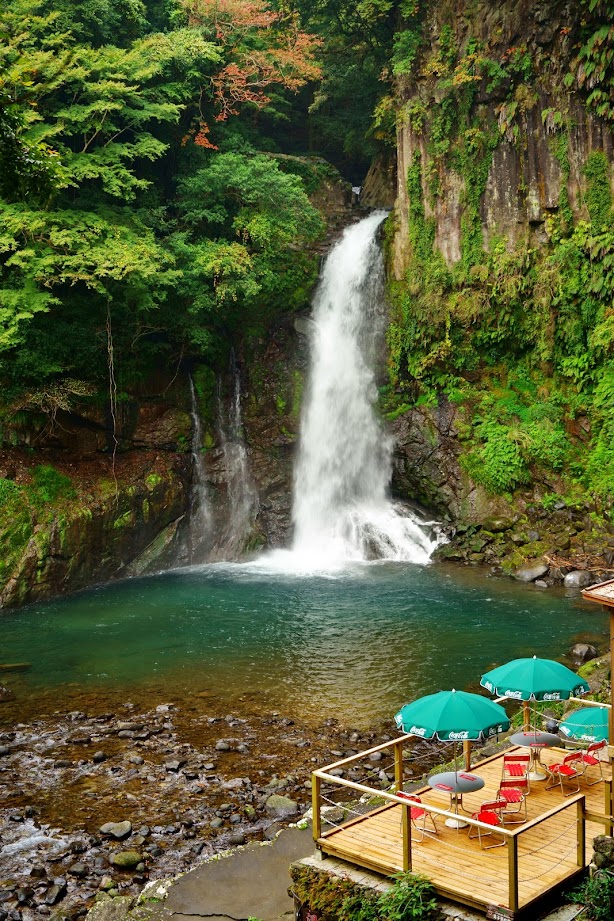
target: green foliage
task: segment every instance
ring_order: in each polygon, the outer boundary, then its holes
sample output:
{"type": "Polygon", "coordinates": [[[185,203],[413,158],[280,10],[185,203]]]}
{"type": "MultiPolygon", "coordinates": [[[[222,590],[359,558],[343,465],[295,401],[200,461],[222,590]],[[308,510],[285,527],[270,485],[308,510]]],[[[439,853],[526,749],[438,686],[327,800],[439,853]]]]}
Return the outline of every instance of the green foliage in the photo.
{"type": "Polygon", "coordinates": [[[419,874],[403,873],[396,876],[393,884],[386,892],[378,895],[375,891],[355,884],[350,880],[312,871],[308,868],[293,869],[293,889],[300,903],[307,904],[324,921],[433,921],[437,915],[437,905],[432,884],[419,874]]]}
{"type": "Polygon", "coordinates": [[[437,911],[437,905],[434,895],[434,889],[432,883],[427,879],[417,874],[408,873],[398,875],[392,888],[382,895],[379,900],[380,917],[389,921],[428,921],[435,918],[437,911]]]}
{"type": "Polygon", "coordinates": [[[584,168],[587,184],[586,201],[592,227],[597,234],[613,224],[612,203],[612,194],[610,182],[610,165],[604,151],[592,151],[589,155],[584,168]]]}
{"type": "Polygon", "coordinates": [[[40,465],[34,468],[32,475],[33,482],[32,491],[33,498],[36,502],[49,503],[56,502],[60,499],[70,499],[75,497],[76,493],[72,485],[70,478],[49,465],[40,465]]]}
{"type": "Polygon", "coordinates": [[[582,38],[579,49],[565,82],[568,87],[575,85],[584,92],[586,105],[601,118],[610,122],[614,121],[614,27],[612,23],[614,15],[614,7],[610,0],[581,0],[586,12],[582,22],[582,38]]]}
{"type": "Polygon", "coordinates": [[[610,870],[600,869],[586,879],[580,887],[569,894],[570,900],[577,901],[585,906],[585,915],[588,921],[609,921],[614,915],[614,875],[610,870]]]}

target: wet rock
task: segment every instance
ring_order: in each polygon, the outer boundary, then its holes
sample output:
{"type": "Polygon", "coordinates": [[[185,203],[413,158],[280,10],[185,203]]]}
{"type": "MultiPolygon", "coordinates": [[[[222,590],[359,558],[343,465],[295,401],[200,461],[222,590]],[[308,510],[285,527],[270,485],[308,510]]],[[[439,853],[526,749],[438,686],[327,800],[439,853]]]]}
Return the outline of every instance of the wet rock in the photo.
{"type": "Polygon", "coordinates": [[[509,518],[501,516],[502,517],[491,517],[486,519],[482,524],[483,529],[492,533],[499,533],[512,529],[513,523],[509,518]]]}
{"type": "Polygon", "coordinates": [[[227,752],[231,750],[231,746],[227,741],[223,740],[219,740],[215,746],[215,750],[223,752],[227,752]]]}
{"type": "Polygon", "coordinates": [[[142,860],[142,856],[140,852],[133,850],[128,850],[126,851],[121,851],[111,855],[111,859],[112,865],[120,869],[135,869],[142,860]]]}
{"type": "Polygon", "coordinates": [[[164,766],[165,770],[170,773],[175,773],[179,771],[181,767],[185,764],[185,759],[177,759],[173,760],[165,761],[164,766]]]}
{"type": "Polygon", "coordinates": [[[238,832],[230,835],[228,839],[229,845],[234,846],[242,846],[245,842],[245,834],[238,832]]]}
{"type": "Polygon", "coordinates": [[[522,567],[514,572],[514,578],[522,582],[532,582],[546,575],[549,568],[546,564],[538,563],[531,566],[522,567]]]}
{"type": "Polygon", "coordinates": [[[14,693],[8,688],[4,686],[0,686],[0,702],[8,701],[14,699],[14,693]]]}
{"type": "Polygon", "coordinates": [[[73,876],[80,878],[87,876],[88,872],[88,868],[83,862],[78,862],[69,867],[68,872],[73,876]]]}
{"type": "Polygon", "coordinates": [[[90,910],[88,914],[88,921],[125,921],[128,914],[134,903],[134,899],[130,897],[116,895],[113,899],[106,893],[101,892],[97,897],[96,903],[90,910]]]}
{"type": "Polygon", "coordinates": [[[593,839],[593,844],[594,850],[593,861],[599,869],[606,868],[610,868],[614,866],[614,838],[603,835],[599,835],[593,839]]]}
{"type": "Polygon", "coordinates": [[[577,643],[572,648],[570,653],[573,659],[581,663],[589,661],[597,657],[598,653],[597,649],[591,644],[583,643],[577,643]]]}
{"type": "Polygon", "coordinates": [[[297,814],[299,810],[298,804],[293,800],[287,797],[277,794],[273,794],[266,799],[265,806],[267,812],[280,818],[297,814]]]}
{"type": "Polygon", "coordinates": [[[223,824],[223,820],[221,817],[215,816],[209,823],[211,828],[218,828],[222,826],[223,824]]]}
{"type": "Polygon", "coordinates": [[[9,755],[11,750],[8,746],[4,745],[0,745],[0,757],[4,756],[9,755]]]}
{"type": "Polygon", "coordinates": [[[531,529],[527,531],[527,537],[529,542],[535,542],[540,540],[540,533],[535,530],[531,529]]]}
{"type": "Polygon", "coordinates": [[[543,588],[548,588],[548,583],[543,580],[539,579],[534,582],[534,583],[536,587],[543,588]]]}
{"type": "Polygon", "coordinates": [[[564,579],[564,583],[565,587],[580,588],[587,587],[593,583],[593,578],[590,572],[582,570],[574,570],[567,574],[564,579]]]}
{"type": "Polygon", "coordinates": [[[102,751],[97,751],[92,758],[93,763],[101,763],[107,760],[107,755],[102,751]]]}
{"type": "Polygon", "coordinates": [[[104,835],[112,837],[119,840],[126,838],[132,831],[132,825],[129,820],[117,823],[109,822],[100,827],[99,832],[104,835]]]}
{"type": "Polygon", "coordinates": [[[73,766],[72,762],[66,759],[59,759],[54,762],[54,768],[61,769],[65,768],[69,768],[73,766]]]}
{"type": "Polygon", "coordinates": [[[54,905],[63,899],[66,894],[67,889],[66,882],[58,883],[54,882],[46,892],[44,900],[45,904],[50,905],[54,905]]]}
{"type": "Polygon", "coordinates": [[[378,751],[379,752],[374,752],[369,755],[368,757],[370,761],[375,762],[381,761],[383,757],[382,752],[378,751]]]}

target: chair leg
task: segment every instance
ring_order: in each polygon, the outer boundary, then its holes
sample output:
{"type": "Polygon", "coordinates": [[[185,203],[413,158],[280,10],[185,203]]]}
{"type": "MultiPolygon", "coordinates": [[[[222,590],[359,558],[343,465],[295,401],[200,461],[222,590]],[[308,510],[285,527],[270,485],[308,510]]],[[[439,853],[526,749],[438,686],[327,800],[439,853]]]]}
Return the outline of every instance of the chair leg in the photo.
{"type": "Polygon", "coordinates": [[[482,837],[487,837],[494,834],[496,835],[496,831],[490,832],[483,832],[479,826],[478,829],[478,835],[480,846],[482,849],[486,850],[504,846],[506,845],[506,841],[504,837],[500,842],[489,845],[484,845],[482,842],[482,837]]]}
{"type": "Polygon", "coordinates": [[[600,783],[604,781],[603,770],[603,766],[601,760],[599,760],[599,769],[600,775],[596,780],[591,782],[587,781],[587,786],[591,786],[600,783]]]}

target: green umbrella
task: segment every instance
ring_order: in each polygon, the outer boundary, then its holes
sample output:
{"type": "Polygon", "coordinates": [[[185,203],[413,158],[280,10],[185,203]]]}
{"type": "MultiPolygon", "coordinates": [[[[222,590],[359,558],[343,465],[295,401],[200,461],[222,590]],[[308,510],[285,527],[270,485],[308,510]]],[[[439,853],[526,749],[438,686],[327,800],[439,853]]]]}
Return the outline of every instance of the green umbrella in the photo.
{"type": "Polygon", "coordinates": [[[510,722],[504,709],[499,705],[480,695],[456,690],[450,690],[426,696],[404,706],[394,717],[397,727],[404,732],[426,739],[437,739],[441,741],[478,741],[508,730],[510,722]]]}
{"type": "Polygon", "coordinates": [[[559,726],[559,731],[568,738],[591,743],[608,739],[608,709],[601,707],[587,707],[574,712],[559,726]]]}
{"type": "Polygon", "coordinates": [[[482,687],[499,696],[520,700],[555,701],[568,699],[573,696],[580,696],[589,691],[589,686],[587,682],[561,663],[547,659],[541,659],[535,657],[515,659],[486,673],[479,681],[482,687]]]}

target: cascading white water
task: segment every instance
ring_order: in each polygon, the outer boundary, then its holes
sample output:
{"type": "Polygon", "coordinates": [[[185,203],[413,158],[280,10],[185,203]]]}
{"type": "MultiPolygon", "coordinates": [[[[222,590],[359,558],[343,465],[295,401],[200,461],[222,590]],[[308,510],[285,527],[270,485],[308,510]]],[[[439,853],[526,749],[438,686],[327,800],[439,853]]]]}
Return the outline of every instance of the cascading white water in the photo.
{"type": "Polygon", "coordinates": [[[218,392],[218,412],[220,441],[224,463],[229,505],[228,527],[221,543],[226,556],[234,557],[244,551],[252,522],[257,510],[258,498],[257,492],[250,474],[241,413],[241,383],[239,370],[232,351],[231,356],[231,370],[234,390],[226,414],[220,392],[218,392]]]}
{"type": "Polygon", "coordinates": [[[190,375],[189,381],[190,385],[192,430],[191,449],[192,467],[192,488],[191,493],[187,547],[189,562],[200,562],[212,535],[212,512],[207,492],[204,462],[201,451],[202,447],[202,428],[193,380],[190,375]]]}
{"type": "Polygon", "coordinates": [[[372,365],[382,335],[383,258],[375,236],[387,213],[380,210],[349,228],[327,257],[314,300],[309,381],[302,420],[298,460],[295,474],[293,515],[295,531],[292,553],[309,565],[378,558],[383,559],[426,563],[438,542],[429,537],[409,510],[394,505],[387,494],[391,475],[391,442],[382,432],[374,411],[377,393],[372,365]]]}

